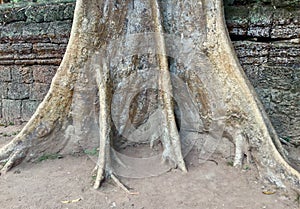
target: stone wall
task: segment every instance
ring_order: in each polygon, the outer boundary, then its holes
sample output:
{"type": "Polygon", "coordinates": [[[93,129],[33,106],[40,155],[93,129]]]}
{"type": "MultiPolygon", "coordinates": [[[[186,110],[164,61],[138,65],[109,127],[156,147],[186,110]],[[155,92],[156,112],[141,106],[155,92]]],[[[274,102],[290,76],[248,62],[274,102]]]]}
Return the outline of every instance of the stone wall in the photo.
{"type": "MultiPolygon", "coordinates": [[[[298,3],[298,8],[282,8],[271,5],[264,5],[262,4],[251,7],[249,5],[231,6],[226,8],[226,16],[228,29],[241,64],[251,82],[255,88],[275,128],[281,137],[298,145],[300,144],[300,8],[299,10],[300,3],[298,3]]],[[[294,3],[297,1],[290,1],[294,3]]]]}
{"type": "MultiPolygon", "coordinates": [[[[295,143],[300,143],[300,8],[299,0],[282,1],[272,0],[265,0],[260,4],[250,5],[251,1],[239,0],[227,0],[231,6],[226,7],[226,16],[229,32],[233,41],[237,54],[244,69],[262,101],[274,125],[280,136],[295,143]]],[[[70,32],[74,7],[74,1],[55,4],[22,6],[14,8],[0,8],[0,103],[0,117],[3,123],[16,120],[27,121],[43,98],[47,91],[65,50],[70,32]]]]}
{"type": "Polygon", "coordinates": [[[63,2],[58,4],[39,5],[35,4],[16,7],[12,8],[8,7],[0,8],[0,104],[0,119],[2,123],[21,121],[27,121],[33,113],[46,94],[56,70],[60,63],[66,48],[73,18],[74,2],[63,2]]]}

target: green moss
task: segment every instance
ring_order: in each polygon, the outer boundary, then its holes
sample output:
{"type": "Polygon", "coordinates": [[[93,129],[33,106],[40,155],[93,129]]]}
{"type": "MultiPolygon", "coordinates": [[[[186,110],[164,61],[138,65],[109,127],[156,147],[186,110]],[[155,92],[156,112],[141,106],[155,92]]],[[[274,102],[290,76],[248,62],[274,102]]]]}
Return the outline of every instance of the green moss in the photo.
{"type": "Polygon", "coordinates": [[[94,156],[98,154],[98,152],[97,148],[94,148],[90,150],[88,149],[84,150],[84,152],[85,154],[94,156]]]}
{"type": "Polygon", "coordinates": [[[233,167],[234,163],[233,161],[229,161],[228,160],[227,165],[233,167]]]}
{"type": "Polygon", "coordinates": [[[38,162],[42,162],[42,161],[50,159],[51,160],[64,158],[63,157],[61,154],[55,153],[53,154],[45,154],[38,158],[38,162]]]}

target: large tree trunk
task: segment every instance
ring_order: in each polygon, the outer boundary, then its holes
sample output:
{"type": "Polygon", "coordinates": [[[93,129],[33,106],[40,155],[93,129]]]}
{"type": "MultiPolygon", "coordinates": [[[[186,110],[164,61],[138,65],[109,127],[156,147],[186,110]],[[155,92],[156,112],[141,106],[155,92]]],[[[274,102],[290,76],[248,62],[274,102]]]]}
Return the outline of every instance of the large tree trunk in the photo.
{"type": "Polygon", "coordinates": [[[186,172],[186,168],[183,158],[194,144],[202,140],[202,157],[207,158],[214,150],[220,138],[224,135],[235,144],[234,166],[242,166],[245,156],[250,161],[256,164],[261,175],[279,186],[284,186],[282,180],[288,178],[299,186],[299,173],[288,164],[285,153],[271,124],[238,62],[228,36],[224,22],[222,3],[218,0],[192,0],[184,1],[176,0],[164,1],[152,0],[148,1],[136,0],[125,1],[93,0],[87,1],[77,0],[72,30],[66,53],[46,97],[24,129],[8,144],[0,150],[0,158],[3,165],[0,173],[4,173],[24,159],[33,161],[45,153],[74,152],[78,148],[85,149],[99,146],[99,154],[96,166],[97,175],[94,187],[98,188],[103,178],[111,177],[121,186],[115,175],[132,176],[149,176],[161,173],[175,166],[186,172]],[[161,141],[163,152],[145,159],[134,159],[123,154],[114,146],[125,146],[132,143],[143,144],[148,143],[153,147],[158,147],[161,141]],[[118,139],[127,139],[127,142],[119,142],[118,139]],[[161,166],[156,166],[152,162],[157,162],[161,166]]]}

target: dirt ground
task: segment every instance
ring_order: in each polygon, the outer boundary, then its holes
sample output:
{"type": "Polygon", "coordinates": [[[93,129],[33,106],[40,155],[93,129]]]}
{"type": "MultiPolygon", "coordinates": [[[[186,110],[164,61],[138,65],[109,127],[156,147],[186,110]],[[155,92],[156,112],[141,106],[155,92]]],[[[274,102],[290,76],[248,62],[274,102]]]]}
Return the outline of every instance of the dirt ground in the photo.
{"type": "MultiPolygon", "coordinates": [[[[293,189],[285,190],[277,190],[269,186],[265,187],[260,181],[254,169],[237,169],[229,165],[228,161],[218,155],[212,156],[215,161],[209,161],[199,164],[192,152],[188,158],[188,165],[189,171],[186,175],[177,170],[173,170],[162,175],[155,177],[140,179],[134,179],[120,178],[123,183],[138,193],[137,195],[129,195],[119,188],[112,182],[106,181],[101,189],[95,191],[91,185],[92,182],[91,171],[95,166],[93,161],[86,155],[80,157],[66,156],[61,159],[47,160],[37,163],[24,163],[13,169],[7,174],[0,177],[0,209],[6,209],[20,208],[29,209],[70,209],[74,208],[91,209],[108,209],[112,208],[135,209],[171,209],[175,208],[186,209],[190,208],[205,209],[257,209],[261,208],[282,209],[294,209],[299,208],[299,196],[293,189]],[[263,194],[267,191],[271,191],[271,194],[263,194]]],[[[0,127],[0,147],[8,141],[20,130],[22,126],[0,127]]]]}

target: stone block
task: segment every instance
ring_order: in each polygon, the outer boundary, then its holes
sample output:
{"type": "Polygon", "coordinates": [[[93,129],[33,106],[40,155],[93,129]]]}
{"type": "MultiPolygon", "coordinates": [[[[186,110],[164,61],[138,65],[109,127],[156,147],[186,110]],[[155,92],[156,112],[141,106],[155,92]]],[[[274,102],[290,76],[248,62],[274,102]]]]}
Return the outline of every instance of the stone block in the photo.
{"type": "Polygon", "coordinates": [[[35,83],[31,85],[30,92],[30,100],[35,100],[39,101],[43,100],[48,91],[50,87],[50,85],[48,84],[39,83],[35,83]]]}
{"type": "Polygon", "coordinates": [[[9,83],[5,82],[0,81],[0,99],[7,99],[8,93],[8,84],[9,83]]]}
{"type": "Polygon", "coordinates": [[[259,43],[251,41],[234,41],[233,44],[237,54],[238,54],[238,57],[254,57],[259,58],[263,56],[268,56],[269,54],[270,44],[266,43],[259,43]]]}
{"type": "Polygon", "coordinates": [[[48,43],[36,43],[38,44],[34,44],[33,47],[34,52],[39,53],[48,53],[55,52],[59,47],[59,45],[58,44],[48,43]]]}
{"type": "Polygon", "coordinates": [[[271,27],[267,26],[266,27],[262,26],[250,26],[248,29],[247,34],[248,36],[253,37],[259,37],[268,38],[270,37],[270,33],[271,27]]]}
{"type": "Polygon", "coordinates": [[[228,6],[224,8],[226,9],[225,10],[226,23],[227,25],[228,31],[231,35],[240,36],[245,36],[247,35],[248,23],[248,18],[249,8],[244,6],[240,6],[239,9],[236,9],[236,7],[228,6]]]}
{"type": "Polygon", "coordinates": [[[277,7],[291,7],[300,8],[300,5],[299,0],[287,0],[281,1],[283,0],[272,0],[272,4],[277,7]]]}
{"type": "Polygon", "coordinates": [[[32,47],[32,43],[16,43],[11,45],[11,49],[16,53],[30,54],[33,46],[32,47]]]}
{"type": "Polygon", "coordinates": [[[0,66],[0,81],[4,82],[8,82],[12,80],[11,75],[11,68],[7,66],[0,66]]]}
{"type": "Polygon", "coordinates": [[[55,74],[58,67],[56,66],[50,66],[47,65],[43,66],[32,66],[33,74],[33,78],[35,82],[50,84],[55,74]]]}
{"type": "Polygon", "coordinates": [[[270,119],[275,129],[281,136],[285,136],[289,134],[288,133],[290,122],[290,118],[289,120],[288,116],[281,114],[274,114],[270,116],[270,119]]]}
{"type": "Polygon", "coordinates": [[[4,44],[0,44],[0,54],[6,54],[14,52],[13,51],[11,48],[11,44],[6,43],[4,44]]]}
{"type": "Polygon", "coordinates": [[[250,26],[259,26],[270,27],[272,23],[273,19],[273,14],[275,10],[272,6],[265,6],[263,7],[252,7],[252,8],[249,12],[249,22],[250,26]]]}
{"type": "Polygon", "coordinates": [[[2,112],[2,113],[4,120],[8,121],[12,121],[13,119],[20,118],[21,116],[21,100],[11,100],[3,99],[2,102],[2,107],[3,105],[2,112]]]}
{"type": "Polygon", "coordinates": [[[8,54],[1,54],[0,57],[0,63],[3,65],[7,65],[9,63],[13,65],[15,60],[14,59],[14,54],[12,53],[8,54]]]}
{"type": "Polygon", "coordinates": [[[259,85],[258,82],[261,75],[261,69],[260,71],[261,66],[253,65],[244,65],[242,66],[248,78],[251,82],[251,84],[255,87],[257,87],[259,85]]]}
{"type": "Polygon", "coordinates": [[[274,39],[286,39],[299,38],[300,30],[300,25],[297,25],[291,24],[289,25],[283,25],[285,26],[280,25],[274,26],[271,30],[271,38],[274,39]]]}
{"type": "Polygon", "coordinates": [[[48,36],[47,31],[50,24],[51,23],[38,23],[40,24],[35,23],[31,23],[25,24],[23,22],[23,27],[20,27],[22,28],[18,30],[24,30],[22,31],[23,35],[23,38],[27,38],[32,39],[34,37],[46,37],[48,36]]]}
{"type": "Polygon", "coordinates": [[[74,11],[75,9],[75,4],[73,3],[69,3],[71,4],[67,4],[64,11],[64,19],[72,20],[73,18],[74,11]]]}
{"type": "Polygon", "coordinates": [[[257,78],[257,82],[262,83],[266,83],[268,88],[271,89],[278,89],[283,90],[283,91],[292,89],[293,84],[295,83],[297,79],[293,68],[286,67],[282,67],[270,65],[266,65],[264,66],[260,66],[261,74],[261,76],[257,78]]]}
{"type": "Polygon", "coordinates": [[[34,22],[39,23],[44,21],[45,8],[41,7],[31,6],[26,9],[25,14],[27,18],[26,22],[34,22]]]}
{"type": "Polygon", "coordinates": [[[65,8],[60,5],[52,5],[46,8],[48,9],[45,10],[44,19],[45,22],[51,22],[59,20],[63,20],[64,18],[64,10],[65,8]]]}
{"type": "Polygon", "coordinates": [[[11,83],[10,83],[8,86],[8,98],[11,99],[19,100],[20,99],[27,99],[29,98],[30,88],[30,84],[11,83]]]}
{"type": "Polygon", "coordinates": [[[24,21],[26,20],[25,11],[25,9],[13,8],[8,9],[2,8],[0,12],[0,23],[4,24],[8,24],[13,22],[24,21]]]}
{"type": "Polygon", "coordinates": [[[22,29],[25,27],[24,22],[13,22],[15,23],[8,24],[8,25],[1,28],[0,39],[9,40],[16,40],[20,39],[21,36],[22,38],[22,29]]]}
{"type": "Polygon", "coordinates": [[[28,100],[24,100],[22,101],[21,110],[21,119],[24,121],[28,121],[34,113],[40,103],[39,101],[32,101],[28,100]]]}
{"type": "Polygon", "coordinates": [[[51,22],[50,24],[49,31],[51,27],[54,31],[54,33],[57,37],[58,36],[68,37],[70,33],[72,24],[72,20],[64,20],[66,21],[61,21],[51,22]]]}
{"type": "Polygon", "coordinates": [[[24,83],[29,84],[33,82],[32,70],[31,67],[22,67],[16,66],[11,69],[11,73],[13,82],[18,83],[24,83]]]}

